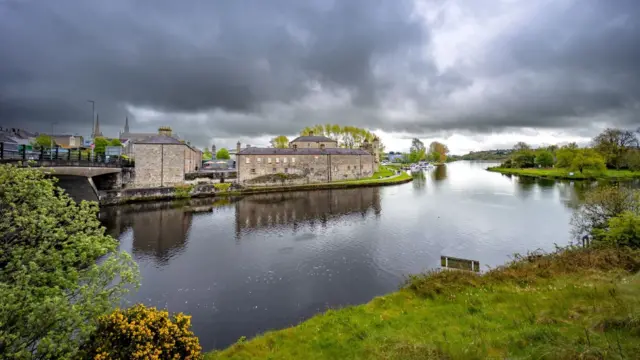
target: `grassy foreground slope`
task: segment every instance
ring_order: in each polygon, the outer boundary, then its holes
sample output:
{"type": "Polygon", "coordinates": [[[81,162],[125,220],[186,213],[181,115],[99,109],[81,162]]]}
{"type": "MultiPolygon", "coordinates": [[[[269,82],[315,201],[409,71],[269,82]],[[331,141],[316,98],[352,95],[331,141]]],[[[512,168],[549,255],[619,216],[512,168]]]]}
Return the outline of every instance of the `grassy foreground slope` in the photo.
{"type": "Polygon", "coordinates": [[[446,271],[412,277],[401,291],[373,299],[369,304],[328,311],[292,328],[270,332],[249,341],[241,341],[222,351],[206,354],[205,359],[476,359],[499,358],[570,359],[627,359],[636,358],[640,352],[640,257],[639,251],[603,249],[574,249],[543,256],[531,255],[480,276],[468,272],[446,271]]]}
{"type": "Polygon", "coordinates": [[[552,168],[523,168],[525,169],[511,168],[491,167],[486,170],[500,173],[533,177],[539,177],[561,179],[590,180],[602,179],[621,180],[628,180],[640,178],[640,171],[624,170],[617,170],[609,169],[603,172],[593,172],[586,170],[582,173],[575,171],[569,171],[568,169],[552,168]]]}

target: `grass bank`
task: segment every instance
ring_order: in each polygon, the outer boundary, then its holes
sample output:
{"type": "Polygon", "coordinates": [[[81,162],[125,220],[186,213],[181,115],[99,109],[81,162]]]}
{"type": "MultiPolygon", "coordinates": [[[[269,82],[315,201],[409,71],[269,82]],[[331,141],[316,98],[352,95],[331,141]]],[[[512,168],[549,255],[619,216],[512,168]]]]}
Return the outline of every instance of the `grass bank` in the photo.
{"type": "Polygon", "coordinates": [[[394,293],[376,298],[367,304],[328,311],[291,328],[270,332],[248,341],[242,340],[227,349],[206,354],[205,359],[481,359],[492,358],[565,359],[636,358],[640,351],[640,264],[640,253],[636,251],[575,249],[548,255],[529,256],[482,275],[460,271],[445,271],[412,277],[404,288],[394,293]]]}
{"type": "Polygon", "coordinates": [[[602,179],[617,180],[630,180],[640,178],[640,171],[622,170],[607,170],[604,172],[596,172],[584,171],[584,173],[570,171],[565,169],[549,168],[533,168],[521,169],[494,167],[491,167],[486,170],[505,174],[509,174],[523,176],[544,178],[559,179],[588,180],[598,180],[602,179]]]}
{"type": "Polygon", "coordinates": [[[396,185],[409,182],[413,180],[412,176],[405,172],[401,172],[400,175],[383,178],[374,178],[374,177],[356,180],[338,181],[326,183],[320,183],[297,185],[274,186],[264,187],[248,187],[239,191],[230,191],[217,193],[216,195],[230,195],[234,196],[264,193],[270,193],[288,191],[305,191],[331,189],[343,189],[361,187],[396,185]]]}

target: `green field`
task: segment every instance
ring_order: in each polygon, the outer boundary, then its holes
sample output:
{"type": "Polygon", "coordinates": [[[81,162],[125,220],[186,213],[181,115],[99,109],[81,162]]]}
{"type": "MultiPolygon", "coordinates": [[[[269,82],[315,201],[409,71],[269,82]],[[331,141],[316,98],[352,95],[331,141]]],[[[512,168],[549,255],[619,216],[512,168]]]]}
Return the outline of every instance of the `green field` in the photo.
{"type": "Polygon", "coordinates": [[[629,180],[637,178],[640,178],[640,171],[622,170],[607,170],[603,172],[597,172],[585,171],[581,173],[577,171],[572,172],[566,169],[548,168],[528,168],[524,169],[508,168],[493,167],[487,169],[488,171],[499,172],[499,173],[516,175],[534,177],[554,178],[559,179],[592,180],[600,179],[623,180],[629,180]]]}
{"type": "Polygon", "coordinates": [[[206,359],[482,359],[490,358],[547,359],[632,359],[640,355],[640,274],[640,253],[629,251],[576,249],[543,256],[530,256],[480,276],[466,271],[444,271],[410,278],[407,286],[397,292],[373,299],[369,304],[328,311],[291,328],[270,332],[247,341],[243,339],[225,350],[206,354],[206,359]]]}

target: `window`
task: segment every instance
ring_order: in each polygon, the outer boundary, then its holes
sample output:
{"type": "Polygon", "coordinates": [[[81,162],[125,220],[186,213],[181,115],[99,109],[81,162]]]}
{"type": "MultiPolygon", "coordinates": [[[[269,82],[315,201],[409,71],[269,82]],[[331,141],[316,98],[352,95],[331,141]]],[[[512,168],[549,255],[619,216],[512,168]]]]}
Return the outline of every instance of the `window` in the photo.
{"type": "Polygon", "coordinates": [[[272,159],[270,158],[268,158],[267,161],[270,165],[272,163],[272,159]]]}
{"type": "Polygon", "coordinates": [[[261,158],[257,158],[257,162],[260,163],[261,163],[262,158],[261,160],[261,158]]]}
{"type": "Polygon", "coordinates": [[[245,160],[245,163],[248,164],[250,163],[250,159],[248,156],[245,160]]]}
{"type": "Polygon", "coordinates": [[[284,173],[288,173],[288,168],[284,168],[284,173]]]}
{"type": "Polygon", "coordinates": [[[293,156],[291,159],[291,163],[295,163],[295,159],[296,160],[293,156]]]}
{"type": "Polygon", "coordinates": [[[275,162],[278,163],[280,162],[280,158],[275,158],[275,162]]]}
{"type": "Polygon", "coordinates": [[[287,163],[287,159],[285,156],[283,159],[283,163],[287,164],[285,163],[287,163]]]}
{"type": "Polygon", "coordinates": [[[275,173],[277,171],[275,167],[273,169],[272,167],[272,172],[275,173]]]}
{"type": "Polygon", "coordinates": [[[323,151],[325,148],[325,144],[321,144],[320,147],[323,151]]]}
{"type": "Polygon", "coordinates": [[[296,150],[297,148],[297,144],[293,144],[293,149],[296,150]]]}
{"type": "Polygon", "coordinates": [[[350,164],[347,168],[347,170],[351,170],[350,164]]]}
{"type": "Polygon", "coordinates": [[[256,172],[255,168],[251,169],[250,172],[251,174],[255,174],[256,172]]]}

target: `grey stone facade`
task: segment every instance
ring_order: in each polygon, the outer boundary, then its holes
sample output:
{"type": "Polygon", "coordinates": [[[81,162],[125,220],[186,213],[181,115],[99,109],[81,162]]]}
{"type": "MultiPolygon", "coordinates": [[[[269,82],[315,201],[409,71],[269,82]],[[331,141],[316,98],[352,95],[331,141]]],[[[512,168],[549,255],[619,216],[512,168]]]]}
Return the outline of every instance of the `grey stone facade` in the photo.
{"type": "Polygon", "coordinates": [[[336,148],[322,149],[317,148],[299,149],[247,148],[238,153],[237,169],[239,184],[251,186],[277,185],[279,184],[259,181],[267,175],[280,174],[291,175],[291,181],[283,181],[283,184],[321,183],[326,182],[350,180],[369,177],[377,170],[375,165],[374,157],[371,153],[361,149],[340,149],[336,148]]]}
{"type": "Polygon", "coordinates": [[[133,146],[133,154],[135,161],[135,175],[134,187],[153,187],[172,186],[184,184],[185,178],[185,173],[196,171],[199,166],[198,160],[201,156],[200,152],[193,149],[185,144],[179,143],[135,143],[133,146]]]}

